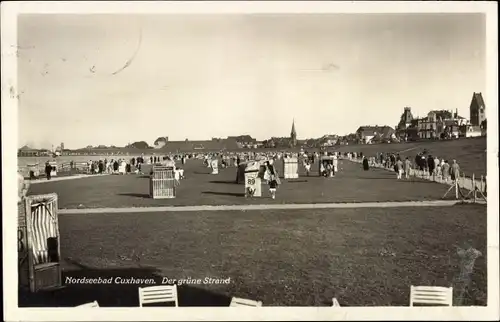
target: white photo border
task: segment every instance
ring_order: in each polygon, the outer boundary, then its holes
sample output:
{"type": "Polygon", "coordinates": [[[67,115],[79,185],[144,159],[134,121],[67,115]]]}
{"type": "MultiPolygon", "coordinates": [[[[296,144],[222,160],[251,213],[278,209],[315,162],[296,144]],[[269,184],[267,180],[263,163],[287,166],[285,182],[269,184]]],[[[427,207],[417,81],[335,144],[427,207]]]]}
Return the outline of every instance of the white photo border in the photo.
{"type": "Polygon", "coordinates": [[[481,1],[385,1],[367,1],[351,2],[347,1],[297,2],[278,1],[216,2],[206,1],[168,2],[138,1],[124,2],[100,1],[78,2],[66,1],[56,2],[46,1],[32,2],[14,1],[1,3],[1,45],[2,50],[1,73],[2,166],[3,247],[4,271],[4,321],[126,321],[148,320],[153,321],[174,320],[178,321],[197,320],[441,320],[497,320],[499,316],[499,260],[498,245],[499,239],[498,192],[498,31],[497,2],[481,1]],[[15,245],[17,218],[17,208],[16,173],[13,169],[17,168],[17,141],[18,131],[17,100],[10,90],[17,87],[17,61],[16,56],[17,34],[17,14],[37,14],[159,14],[209,14],[262,13],[409,13],[463,13],[474,12],[486,14],[487,89],[484,96],[487,103],[488,134],[487,139],[487,167],[489,195],[488,205],[487,252],[488,298],[486,307],[419,308],[401,307],[342,307],[333,309],[329,307],[304,307],[220,308],[118,308],[80,309],[78,315],[73,308],[18,308],[17,261],[12,260],[17,257],[15,245]]]}

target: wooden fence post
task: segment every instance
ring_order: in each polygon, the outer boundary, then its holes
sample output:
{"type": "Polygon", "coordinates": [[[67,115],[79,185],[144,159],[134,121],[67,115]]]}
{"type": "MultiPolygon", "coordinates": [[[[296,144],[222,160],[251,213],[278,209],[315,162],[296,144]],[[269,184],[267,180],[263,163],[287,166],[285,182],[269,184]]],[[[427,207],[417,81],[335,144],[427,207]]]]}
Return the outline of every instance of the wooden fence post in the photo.
{"type": "Polygon", "coordinates": [[[475,179],[475,175],[473,172],[472,179],[473,197],[473,202],[476,203],[477,193],[476,183],[475,179]]]}

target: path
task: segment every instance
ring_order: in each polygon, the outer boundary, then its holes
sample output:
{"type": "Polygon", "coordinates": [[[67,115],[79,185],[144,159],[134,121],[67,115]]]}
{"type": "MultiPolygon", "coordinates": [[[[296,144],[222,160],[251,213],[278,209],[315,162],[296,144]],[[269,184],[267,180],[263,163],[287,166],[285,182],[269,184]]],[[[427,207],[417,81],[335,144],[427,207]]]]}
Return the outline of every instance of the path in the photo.
{"type": "MultiPolygon", "coordinates": [[[[59,214],[84,214],[135,213],[158,212],[184,212],[207,211],[237,211],[266,210],[319,209],[374,208],[416,207],[440,207],[451,206],[462,203],[455,200],[431,200],[427,201],[416,201],[394,202],[376,202],[354,203],[328,203],[306,204],[270,204],[248,205],[229,205],[211,206],[207,205],[193,206],[169,206],[147,207],[110,208],[95,208],[73,209],[59,209],[59,214]]],[[[481,201],[477,203],[483,204],[481,201]]]]}
{"type": "Polygon", "coordinates": [[[70,180],[87,178],[92,177],[96,177],[106,175],[110,175],[108,174],[103,174],[99,175],[95,174],[97,175],[77,175],[69,176],[57,177],[53,177],[49,180],[48,181],[45,177],[44,179],[28,180],[30,183],[31,184],[38,184],[54,182],[59,181],[70,180]]]}

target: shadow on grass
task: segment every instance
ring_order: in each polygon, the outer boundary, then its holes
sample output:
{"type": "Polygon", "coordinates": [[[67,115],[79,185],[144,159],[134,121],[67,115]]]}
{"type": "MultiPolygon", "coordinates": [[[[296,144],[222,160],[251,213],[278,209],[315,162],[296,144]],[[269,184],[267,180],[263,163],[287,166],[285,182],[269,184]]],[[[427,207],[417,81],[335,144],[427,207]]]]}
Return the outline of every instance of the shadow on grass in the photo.
{"type": "Polygon", "coordinates": [[[204,191],[201,193],[206,194],[220,195],[233,196],[240,197],[244,197],[245,195],[244,193],[240,193],[222,192],[204,191]]]}
{"type": "Polygon", "coordinates": [[[236,180],[228,180],[224,181],[209,181],[209,183],[222,184],[238,184],[236,180]]]}
{"type": "Polygon", "coordinates": [[[355,179],[368,180],[393,180],[395,182],[400,182],[403,180],[396,180],[396,178],[390,177],[358,177],[355,179]]]}
{"type": "MultiPolygon", "coordinates": [[[[156,268],[151,268],[101,269],[89,268],[78,264],[78,270],[63,272],[63,283],[65,287],[58,290],[47,292],[30,293],[24,290],[19,290],[19,307],[73,307],[95,301],[102,307],[139,307],[138,294],[138,287],[161,285],[163,277],[156,268]],[[113,281],[109,284],[99,283],[94,284],[70,283],[70,280],[82,278],[108,280],[113,281]],[[118,283],[120,277],[122,281],[136,279],[135,283],[129,284],[118,283]],[[141,280],[152,279],[157,284],[141,284],[141,280]]],[[[225,295],[219,294],[189,285],[180,285],[178,289],[178,300],[179,306],[229,306],[231,298],[225,295]]],[[[166,303],[153,306],[170,306],[166,303]]]]}
{"type": "Polygon", "coordinates": [[[140,198],[147,198],[147,199],[151,198],[149,194],[132,193],[119,193],[121,194],[117,194],[121,196],[126,196],[140,198]]]}

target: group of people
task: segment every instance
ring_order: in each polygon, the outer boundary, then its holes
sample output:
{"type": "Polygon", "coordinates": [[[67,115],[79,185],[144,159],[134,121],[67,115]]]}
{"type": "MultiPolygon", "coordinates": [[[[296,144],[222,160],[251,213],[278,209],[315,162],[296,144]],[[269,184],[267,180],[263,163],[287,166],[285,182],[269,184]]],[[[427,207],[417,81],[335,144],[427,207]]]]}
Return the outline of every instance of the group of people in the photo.
{"type": "Polygon", "coordinates": [[[416,154],[414,165],[408,157],[402,158],[399,153],[377,153],[376,157],[368,157],[360,155],[363,160],[362,162],[364,170],[369,170],[370,166],[380,165],[388,169],[394,169],[398,180],[403,178],[409,179],[413,171],[420,171],[421,175],[426,175],[430,177],[434,180],[440,179],[446,183],[453,183],[456,179],[460,177],[460,167],[456,160],[452,160],[451,164],[444,158],[441,159],[428,153],[429,152],[425,150],[416,154]]]}
{"type": "MultiPolygon", "coordinates": [[[[141,173],[141,167],[145,160],[141,157],[132,157],[128,162],[124,159],[112,159],[108,160],[107,158],[99,160],[89,160],[87,163],[87,172],[90,174],[116,174],[141,173]]],[[[73,164],[70,166],[73,167],[73,164]]]]}

